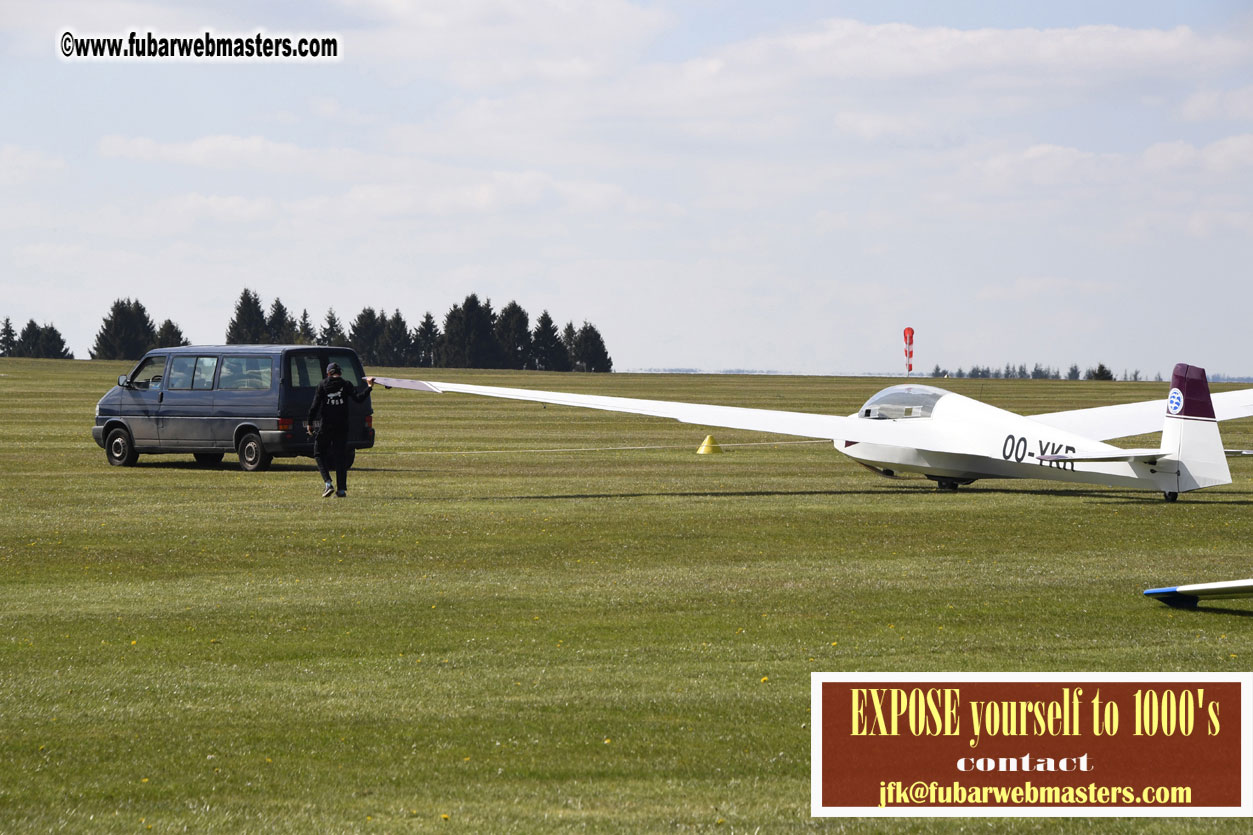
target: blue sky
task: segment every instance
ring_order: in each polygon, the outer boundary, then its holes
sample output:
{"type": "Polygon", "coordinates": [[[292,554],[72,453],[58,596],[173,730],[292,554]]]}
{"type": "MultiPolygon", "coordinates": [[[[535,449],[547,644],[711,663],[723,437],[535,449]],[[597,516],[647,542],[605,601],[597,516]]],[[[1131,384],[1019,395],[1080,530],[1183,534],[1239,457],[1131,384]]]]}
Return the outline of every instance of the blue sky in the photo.
{"type": "Polygon", "coordinates": [[[779,3],[462,0],[194,4],[64,2],[0,4],[0,317],[56,323],[82,358],[113,299],[138,297],[156,319],[173,318],[194,342],[218,342],[243,286],[321,320],[329,307],[348,320],[365,306],[438,317],[470,292],[601,328],[618,368],[744,368],[834,374],[901,370],[900,329],[916,328],[916,366],[1027,363],[1165,372],[1178,360],[1226,373],[1249,373],[1244,347],[1253,254],[1253,16],[1245,3],[779,3]],[[208,28],[219,34],[338,34],[344,57],[335,63],[63,62],[56,53],[60,33],[123,35],[133,30],[192,36],[208,28]]]}

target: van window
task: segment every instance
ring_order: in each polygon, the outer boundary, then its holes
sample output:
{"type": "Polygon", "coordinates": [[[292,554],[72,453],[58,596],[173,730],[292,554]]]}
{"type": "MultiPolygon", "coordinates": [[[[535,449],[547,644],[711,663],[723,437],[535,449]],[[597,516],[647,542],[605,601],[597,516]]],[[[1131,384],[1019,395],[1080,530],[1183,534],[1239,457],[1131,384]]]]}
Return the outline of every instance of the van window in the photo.
{"type": "Polygon", "coordinates": [[[218,389],[225,390],[268,390],[271,385],[271,358],[267,356],[228,356],[222,358],[222,365],[218,389]]]}
{"type": "Polygon", "coordinates": [[[319,358],[316,354],[306,354],[289,354],[289,379],[291,388],[315,388],[319,383],[323,376],[319,358]]]}
{"type": "Polygon", "coordinates": [[[217,363],[217,357],[196,357],[183,355],[173,357],[170,366],[170,370],[166,383],[166,388],[174,390],[207,390],[213,387],[213,378],[217,363]]]}
{"type": "Polygon", "coordinates": [[[196,365],[192,389],[199,390],[207,390],[213,388],[213,381],[217,366],[218,361],[218,357],[198,357],[196,361],[196,365]]]}
{"type": "Polygon", "coordinates": [[[195,367],[195,357],[189,356],[175,356],[170,363],[170,371],[166,381],[167,389],[178,390],[185,390],[191,388],[193,375],[195,367]]]}
{"type": "Polygon", "coordinates": [[[130,379],[131,384],[134,388],[142,390],[161,390],[166,357],[162,356],[147,357],[133,373],[130,379]]]}
{"type": "Polygon", "coordinates": [[[349,354],[345,354],[331,353],[328,362],[337,362],[341,368],[343,379],[353,385],[354,387],[359,385],[360,381],[356,373],[356,368],[353,356],[349,354]]]}

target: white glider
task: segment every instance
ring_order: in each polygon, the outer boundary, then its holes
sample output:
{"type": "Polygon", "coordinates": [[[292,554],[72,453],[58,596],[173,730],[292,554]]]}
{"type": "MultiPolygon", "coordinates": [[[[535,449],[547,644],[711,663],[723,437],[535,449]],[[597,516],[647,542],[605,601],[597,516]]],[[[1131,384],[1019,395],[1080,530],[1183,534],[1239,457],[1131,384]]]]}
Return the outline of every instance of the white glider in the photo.
{"type": "Polygon", "coordinates": [[[907,472],[921,474],[947,490],[985,478],[1038,478],[1159,490],[1171,502],[1182,492],[1231,483],[1226,454],[1218,430],[1217,421],[1253,416],[1253,388],[1211,396],[1203,368],[1181,364],[1175,366],[1168,399],[1031,416],[1022,416],[940,388],[913,383],[889,387],[872,396],[854,416],[841,416],[380,377],[375,381],[385,386],[440,393],[451,392],[660,417],[703,426],[743,429],[830,440],[839,451],[887,477],[907,472]],[[1158,431],[1163,434],[1158,448],[1122,449],[1104,441],[1158,431]]]}

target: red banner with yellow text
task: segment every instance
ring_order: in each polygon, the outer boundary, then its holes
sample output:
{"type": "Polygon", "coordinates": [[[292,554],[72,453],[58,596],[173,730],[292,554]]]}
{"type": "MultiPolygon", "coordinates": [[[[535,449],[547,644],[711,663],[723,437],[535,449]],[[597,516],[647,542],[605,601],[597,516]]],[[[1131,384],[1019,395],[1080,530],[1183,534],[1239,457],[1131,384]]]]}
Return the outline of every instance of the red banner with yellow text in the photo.
{"type": "Polygon", "coordinates": [[[1009,673],[876,674],[813,673],[813,815],[939,816],[944,815],[1248,815],[1253,813],[1250,785],[1250,699],[1253,694],[1253,674],[1009,673]]]}

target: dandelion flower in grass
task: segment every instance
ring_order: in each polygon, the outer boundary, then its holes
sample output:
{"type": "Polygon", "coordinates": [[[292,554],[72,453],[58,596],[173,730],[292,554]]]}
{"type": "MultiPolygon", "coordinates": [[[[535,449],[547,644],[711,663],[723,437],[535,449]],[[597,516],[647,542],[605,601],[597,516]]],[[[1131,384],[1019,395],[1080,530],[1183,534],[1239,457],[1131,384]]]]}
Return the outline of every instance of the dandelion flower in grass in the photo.
{"type": "Polygon", "coordinates": [[[763,676],[760,680],[761,683],[765,683],[769,680],[768,676],[763,676]]]}

